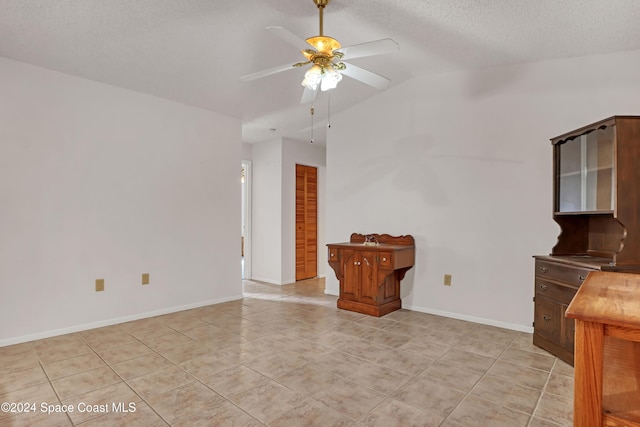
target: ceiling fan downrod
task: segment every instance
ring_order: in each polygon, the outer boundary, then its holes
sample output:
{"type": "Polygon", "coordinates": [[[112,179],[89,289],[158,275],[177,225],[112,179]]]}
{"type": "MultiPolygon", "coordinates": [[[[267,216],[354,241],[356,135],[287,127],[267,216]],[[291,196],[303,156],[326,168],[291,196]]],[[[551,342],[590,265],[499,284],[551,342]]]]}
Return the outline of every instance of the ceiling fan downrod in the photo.
{"type": "Polygon", "coordinates": [[[316,4],[316,5],[319,10],[319,36],[323,36],[323,13],[324,9],[330,2],[330,0],[313,0],[314,4],[316,4]]]}

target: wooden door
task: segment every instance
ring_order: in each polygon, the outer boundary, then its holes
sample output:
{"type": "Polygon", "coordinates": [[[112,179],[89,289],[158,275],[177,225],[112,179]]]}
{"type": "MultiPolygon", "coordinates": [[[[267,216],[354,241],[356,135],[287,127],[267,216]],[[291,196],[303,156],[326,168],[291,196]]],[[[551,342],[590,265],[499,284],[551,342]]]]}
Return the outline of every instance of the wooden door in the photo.
{"type": "Polygon", "coordinates": [[[377,295],[378,293],[376,277],[377,270],[375,262],[375,254],[372,252],[361,252],[358,266],[360,270],[359,295],[358,294],[359,302],[372,305],[377,305],[377,295]]]}
{"type": "Polygon", "coordinates": [[[312,278],[317,276],[317,168],[303,165],[296,165],[296,280],[302,280],[312,278]]]}
{"type": "Polygon", "coordinates": [[[359,254],[355,251],[351,250],[343,250],[341,253],[341,261],[343,264],[342,269],[344,276],[340,284],[340,298],[344,300],[358,301],[359,297],[360,275],[360,270],[359,266],[360,258],[359,254]]]}

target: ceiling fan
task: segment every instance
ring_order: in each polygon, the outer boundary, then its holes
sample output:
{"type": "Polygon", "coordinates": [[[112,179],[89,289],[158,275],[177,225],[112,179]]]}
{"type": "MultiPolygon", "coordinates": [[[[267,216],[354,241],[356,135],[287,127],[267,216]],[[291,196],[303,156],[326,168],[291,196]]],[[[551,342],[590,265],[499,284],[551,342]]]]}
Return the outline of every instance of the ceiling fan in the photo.
{"type": "Polygon", "coordinates": [[[313,101],[317,94],[318,88],[323,91],[335,88],[344,75],[362,82],[378,89],[386,89],[391,81],[385,77],[343,61],[343,58],[349,59],[390,53],[399,49],[398,43],[389,38],[343,47],[336,39],[323,35],[323,10],[332,0],[312,0],[319,10],[319,35],[308,38],[304,40],[282,27],[273,26],[266,28],[284,41],[300,49],[306,60],[298,63],[279,66],[241,77],[240,81],[250,81],[288,70],[312,64],[305,74],[302,84],[304,88],[301,104],[313,101]]]}

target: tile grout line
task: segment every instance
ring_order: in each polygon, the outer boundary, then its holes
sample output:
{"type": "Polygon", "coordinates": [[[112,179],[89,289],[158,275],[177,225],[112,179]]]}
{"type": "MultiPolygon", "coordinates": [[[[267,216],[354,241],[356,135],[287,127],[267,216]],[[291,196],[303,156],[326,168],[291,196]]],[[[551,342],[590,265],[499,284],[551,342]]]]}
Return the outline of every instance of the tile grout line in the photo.
{"type": "MultiPolygon", "coordinates": [[[[483,373],[481,376],[474,384],[465,394],[463,398],[458,403],[449,413],[442,422],[444,423],[448,419],[463,402],[467,399],[478,384],[488,373],[491,369],[498,361],[503,354],[511,347],[517,338],[517,334],[500,354],[499,354],[491,364],[483,373]]],[[[529,426],[533,418],[533,414],[535,411],[535,407],[531,414],[512,408],[506,407],[500,404],[497,404],[498,406],[502,407],[511,411],[516,411],[520,413],[528,415],[529,419],[526,426],[529,426]]],[[[495,404],[496,402],[486,401],[490,403],[495,404]]],[[[539,394],[542,395],[542,389],[539,394]]],[[[521,384],[514,383],[513,384],[519,385],[521,384]]],[[[471,353],[478,354],[473,352],[471,353]]],[[[480,398],[478,399],[485,400],[480,398]]]]}
{"type": "MultiPolygon", "coordinates": [[[[180,370],[194,379],[194,381],[199,383],[210,390],[215,393],[226,401],[232,404],[240,410],[255,419],[253,416],[219,393],[203,382],[200,378],[196,377],[173,361],[167,358],[145,343],[138,338],[130,334],[136,340],[146,347],[153,353],[161,357],[180,370]]],[[[171,425],[150,403],[133,388],[125,379],[121,377],[123,381],[142,401],[146,403],[149,408],[161,419],[168,425],[171,425]]],[[[179,333],[192,339],[196,342],[196,340],[186,335],[181,332],[176,330],[179,333]]],[[[149,373],[144,374],[134,378],[135,379],[148,374],[149,373]]],[[[156,372],[162,369],[159,369],[151,372],[156,372]]],[[[215,326],[212,322],[209,324],[215,326]]],[[[117,372],[113,371],[118,375],[120,376],[117,372]]],[[[175,388],[167,391],[175,390],[175,388]]]]}
{"type": "MultiPolygon", "coordinates": [[[[149,408],[154,412],[168,425],[171,425],[163,418],[156,411],[133,387],[108,363],[90,344],[85,341],[85,342],[91,349],[102,361],[110,370],[122,380],[122,383],[126,385],[135,395],[139,397],[142,402],[146,403],[149,408]]],[[[125,330],[126,333],[139,343],[143,345],[151,351],[155,353],[155,350],[151,348],[147,345],[141,341],[127,330],[125,330]]],[[[122,347],[129,344],[125,344],[120,346],[116,346],[105,350],[110,350],[115,348],[122,347]]],[[[95,419],[99,418],[106,417],[106,414],[101,415],[103,416],[93,418],[95,419]]],[[[103,387],[95,390],[99,390],[107,387],[103,387]]],[[[80,337],[84,340],[84,337],[80,337]]],[[[162,355],[158,355],[162,357],[162,355]]]]}
{"type": "MultiPolygon", "coordinates": [[[[542,400],[542,398],[546,391],[546,387],[547,387],[550,381],[553,370],[557,364],[559,359],[555,358],[553,365],[549,372],[543,388],[538,399],[537,399],[535,407],[533,413],[534,414],[536,413],[540,404],[542,400]]],[[[534,417],[533,418],[533,414],[530,422],[529,425],[530,427],[534,417]]],[[[546,421],[550,421],[548,419],[542,418],[546,421]]]]}
{"type": "MultiPolygon", "coordinates": [[[[62,399],[54,385],[46,370],[45,369],[40,356],[37,351],[33,346],[33,342],[30,342],[32,350],[35,354],[38,361],[40,367],[45,375],[50,386],[58,400],[59,403],[62,404],[62,399]]],[[[75,425],[66,411],[65,414],[70,423],[71,427],[75,425]]]]}

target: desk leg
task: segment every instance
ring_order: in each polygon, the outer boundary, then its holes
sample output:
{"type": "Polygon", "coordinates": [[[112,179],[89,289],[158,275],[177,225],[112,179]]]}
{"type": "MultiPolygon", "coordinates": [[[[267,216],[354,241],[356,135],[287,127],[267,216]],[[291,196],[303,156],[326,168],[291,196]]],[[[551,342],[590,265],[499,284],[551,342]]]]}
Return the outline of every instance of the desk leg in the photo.
{"type": "Polygon", "coordinates": [[[575,384],[574,409],[574,427],[602,427],[603,371],[603,360],[604,328],[602,324],[580,321],[576,321],[574,367],[575,384]]]}

